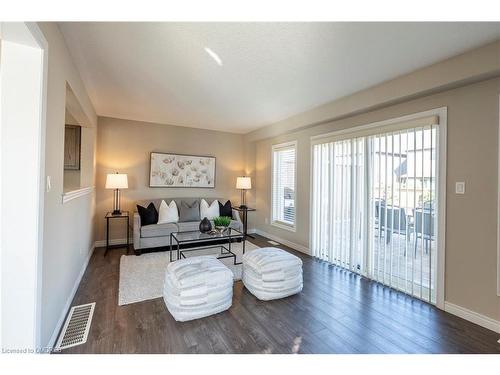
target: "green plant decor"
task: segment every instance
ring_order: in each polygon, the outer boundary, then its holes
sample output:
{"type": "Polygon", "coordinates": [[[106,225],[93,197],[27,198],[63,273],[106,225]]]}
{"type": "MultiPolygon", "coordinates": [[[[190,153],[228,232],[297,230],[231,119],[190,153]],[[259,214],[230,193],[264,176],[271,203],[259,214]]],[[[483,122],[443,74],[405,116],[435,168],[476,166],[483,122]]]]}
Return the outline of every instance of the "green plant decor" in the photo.
{"type": "Polygon", "coordinates": [[[231,222],[231,218],[227,216],[223,216],[219,217],[215,217],[213,220],[215,226],[218,227],[227,227],[229,226],[231,222]]]}

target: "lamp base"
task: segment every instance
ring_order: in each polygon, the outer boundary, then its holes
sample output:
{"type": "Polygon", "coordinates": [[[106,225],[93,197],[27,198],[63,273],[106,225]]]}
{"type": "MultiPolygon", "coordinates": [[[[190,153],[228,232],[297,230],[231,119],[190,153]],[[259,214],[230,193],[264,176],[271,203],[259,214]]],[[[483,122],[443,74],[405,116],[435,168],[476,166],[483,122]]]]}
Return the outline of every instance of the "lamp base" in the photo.
{"type": "Polygon", "coordinates": [[[120,191],[119,189],[115,189],[114,191],[113,210],[112,215],[116,216],[121,215],[120,204],[120,191]]]}
{"type": "Polygon", "coordinates": [[[240,209],[245,209],[247,208],[246,203],[246,191],[245,189],[241,189],[241,194],[240,209]]]}

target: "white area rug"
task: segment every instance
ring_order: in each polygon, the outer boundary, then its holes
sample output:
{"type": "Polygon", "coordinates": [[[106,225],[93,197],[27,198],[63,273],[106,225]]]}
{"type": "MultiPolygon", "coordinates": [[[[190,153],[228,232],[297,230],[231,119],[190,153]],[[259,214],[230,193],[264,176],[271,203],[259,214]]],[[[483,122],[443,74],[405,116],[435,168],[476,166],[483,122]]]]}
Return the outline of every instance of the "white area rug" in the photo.
{"type": "MultiPolygon", "coordinates": [[[[166,267],[170,261],[170,255],[167,250],[162,252],[149,253],[138,256],[132,255],[123,255],[120,259],[119,290],[118,305],[124,305],[134,303],[146,300],[158,298],[163,296],[163,286],[166,267]]],[[[242,265],[234,265],[233,257],[220,260],[233,271],[235,280],[240,280],[242,276],[242,265]]],[[[242,250],[242,243],[233,243],[230,248],[237,256],[237,262],[241,262],[242,250]]],[[[186,256],[197,256],[201,255],[214,254],[216,250],[212,249],[186,252],[186,256]]],[[[246,244],[245,253],[259,248],[257,246],[247,241],[246,244]]]]}

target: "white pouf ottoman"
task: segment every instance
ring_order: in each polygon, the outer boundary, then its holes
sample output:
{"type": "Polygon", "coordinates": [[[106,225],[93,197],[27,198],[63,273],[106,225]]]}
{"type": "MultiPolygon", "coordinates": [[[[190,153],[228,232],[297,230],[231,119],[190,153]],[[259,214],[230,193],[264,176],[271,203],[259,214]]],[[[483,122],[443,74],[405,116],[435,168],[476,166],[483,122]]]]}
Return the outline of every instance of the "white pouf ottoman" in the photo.
{"type": "Polygon", "coordinates": [[[233,272],[213,256],[200,256],[179,260],[168,264],[166,271],[163,296],[167,308],[176,321],[186,321],[200,318],[215,314],[226,310],[232,305],[233,285],[233,272]]]}
{"type": "Polygon", "coordinates": [[[243,265],[243,273],[242,280],[246,288],[255,296],[261,300],[269,300],[283,298],[300,292],[303,286],[302,267],[302,263],[301,259],[283,250],[272,247],[268,247],[255,250],[245,254],[242,259],[243,265]]]}

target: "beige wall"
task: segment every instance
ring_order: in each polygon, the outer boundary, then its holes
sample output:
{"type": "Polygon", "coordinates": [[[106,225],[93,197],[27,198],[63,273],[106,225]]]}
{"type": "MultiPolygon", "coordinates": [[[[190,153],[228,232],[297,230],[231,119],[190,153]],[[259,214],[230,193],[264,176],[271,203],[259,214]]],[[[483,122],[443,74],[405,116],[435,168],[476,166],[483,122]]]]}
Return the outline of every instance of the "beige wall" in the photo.
{"type": "MultiPolygon", "coordinates": [[[[63,187],[64,137],[66,97],[66,83],[70,85],[88,121],[90,142],[85,158],[93,167],[95,158],[92,146],[95,142],[97,118],[84,86],[67,50],[63,37],[55,23],[40,23],[39,25],[48,43],[48,68],[45,172],[51,179],[51,191],[45,193],[44,201],[42,295],[42,345],[52,345],[71,301],[75,286],[85,265],[93,245],[93,230],[95,198],[93,193],[62,204],[63,187]]],[[[94,166],[89,173],[90,184],[93,184],[94,166]]]]}
{"type": "MultiPolygon", "coordinates": [[[[242,135],[206,130],[102,117],[99,117],[97,144],[97,178],[96,182],[97,198],[97,225],[96,240],[105,240],[105,223],[104,214],[113,208],[113,191],[104,189],[106,174],[117,171],[128,174],[129,189],[122,191],[122,210],[135,211],[134,202],[141,199],[172,197],[217,197],[231,199],[235,204],[239,203],[239,191],[235,189],[236,177],[244,173],[245,163],[244,143],[242,135]],[[150,151],[216,156],[216,184],[215,189],[194,188],[149,188],[150,151]]],[[[123,225],[111,229],[111,238],[125,238],[123,225]]]]}
{"type": "Polygon", "coordinates": [[[245,136],[246,140],[251,141],[277,136],[285,132],[296,131],[309,126],[336,120],[406,101],[421,96],[445,90],[486,79],[500,76],[500,40],[447,59],[366,89],[324,104],[268,126],[263,127],[249,133],[245,136]]]}
{"type": "Polygon", "coordinates": [[[303,130],[255,142],[256,194],[257,209],[254,227],[265,232],[306,247],[309,245],[310,152],[310,136],[347,128],[444,106],[448,107],[447,172],[446,265],[445,300],[500,321],[500,297],[496,296],[497,232],[497,174],[500,78],[485,81],[421,98],[367,113],[307,128],[303,130]],[[297,171],[297,229],[295,233],[264,224],[270,218],[270,167],[271,145],[290,140],[298,140],[297,171]],[[456,195],[454,191],[455,181],[467,181],[466,195],[456,195]]]}

